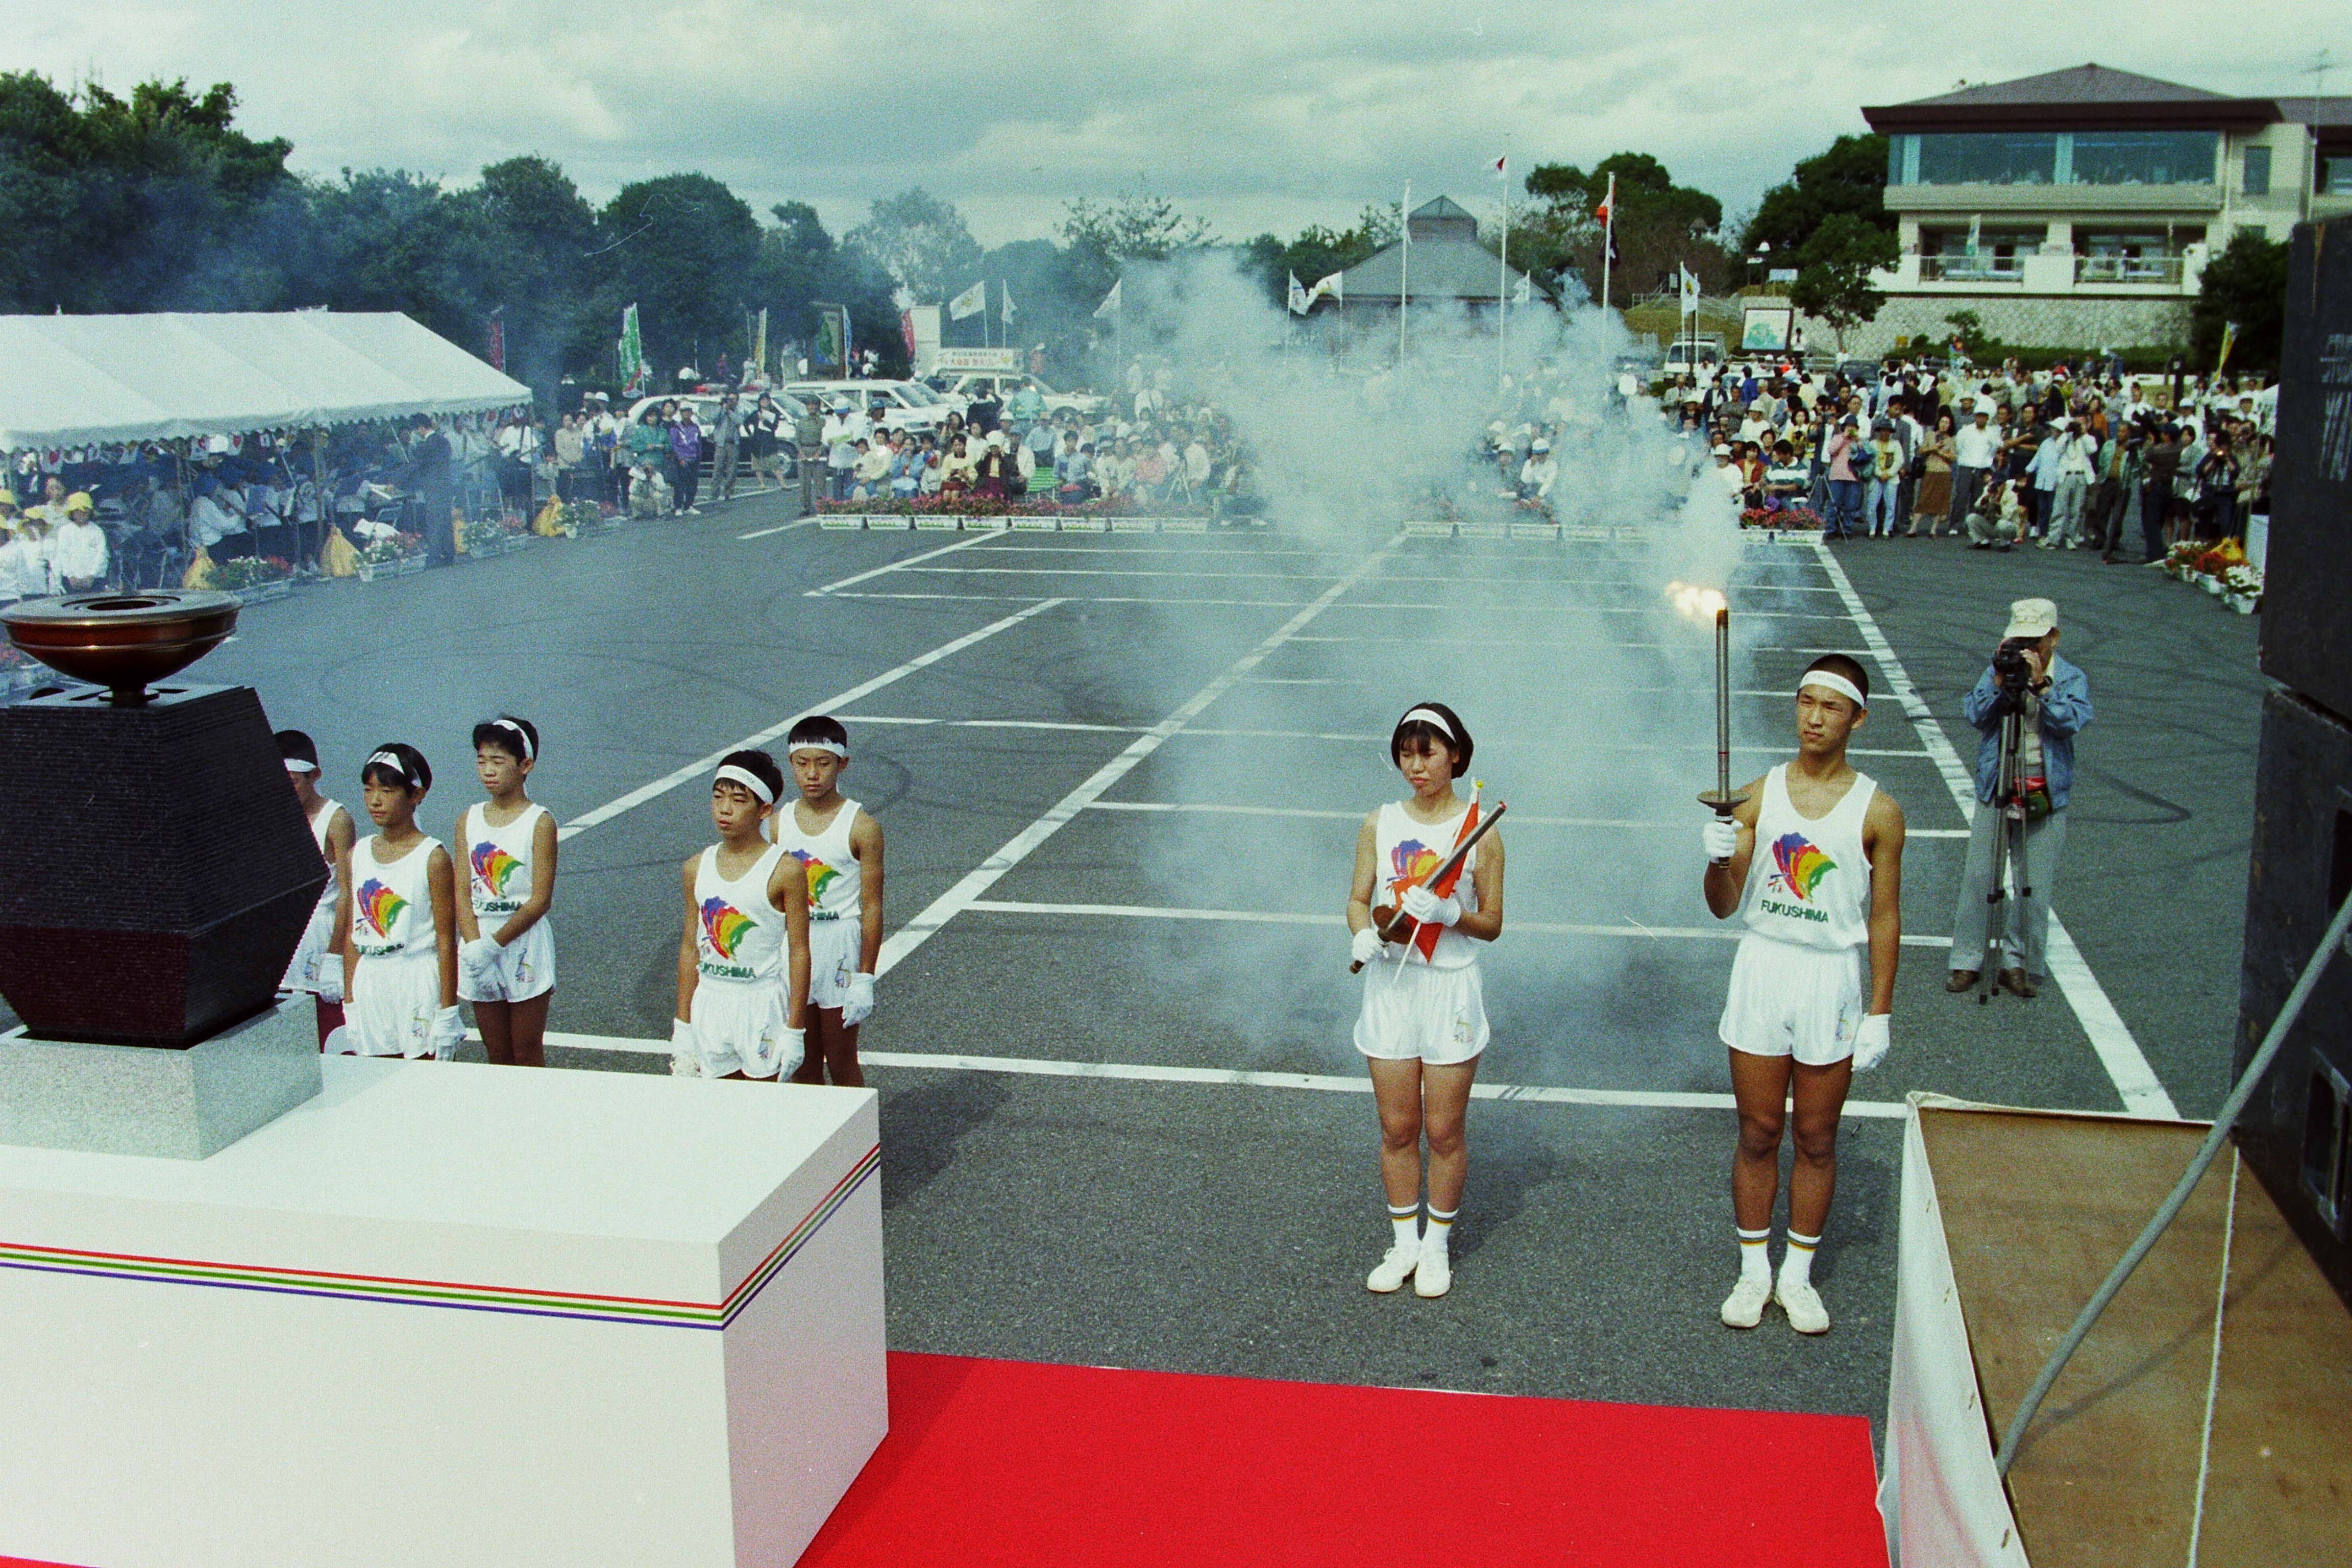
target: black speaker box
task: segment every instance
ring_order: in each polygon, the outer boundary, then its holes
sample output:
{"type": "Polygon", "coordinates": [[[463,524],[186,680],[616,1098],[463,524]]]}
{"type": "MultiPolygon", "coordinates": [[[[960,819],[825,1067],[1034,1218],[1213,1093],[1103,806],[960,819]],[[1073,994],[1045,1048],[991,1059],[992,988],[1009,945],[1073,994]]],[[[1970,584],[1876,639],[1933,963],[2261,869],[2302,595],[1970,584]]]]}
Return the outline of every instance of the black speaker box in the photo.
{"type": "Polygon", "coordinates": [[[2263,593],[2261,661],[2263,671],[2337,715],[2352,716],[2352,216],[2297,226],[2294,236],[2273,475],[2273,508],[2263,593]]]}
{"type": "MultiPolygon", "coordinates": [[[[2232,1076],[2242,1073],[2321,940],[2336,907],[2352,889],[2352,724],[2291,692],[2274,691],[2266,699],[2262,733],[2242,984],[2241,1027],[2232,1076]]],[[[2238,1147],[2348,1307],[2352,1305],[2352,953],[2333,956],[2275,1061],[2238,1121],[2238,1147]]]]}

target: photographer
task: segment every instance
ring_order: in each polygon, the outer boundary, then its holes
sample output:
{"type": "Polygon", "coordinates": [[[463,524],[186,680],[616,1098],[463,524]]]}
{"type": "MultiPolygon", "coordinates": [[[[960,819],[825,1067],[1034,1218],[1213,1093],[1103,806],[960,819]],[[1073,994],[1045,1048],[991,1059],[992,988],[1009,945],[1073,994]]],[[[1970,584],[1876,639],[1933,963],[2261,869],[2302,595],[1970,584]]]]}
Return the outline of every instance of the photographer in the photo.
{"type": "Polygon", "coordinates": [[[1977,985],[1988,957],[1990,916],[1997,837],[2009,826],[2008,802],[1995,799],[2002,781],[2007,718],[2019,716],[2011,797],[2023,807],[2022,834],[2009,840],[2013,893],[2002,900],[2003,928],[1998,935],[1998,984],[2019,997],[2031,999],[2044,974],[2048,916],[2065,837],[2065,812],[2074,770],[2074,738],[2094,717],[2086,676],[2056,654],[2059,634],[2055,606],[2048,598],[2027,598],[2012,603],[2010,622],[1990,665],[1963,703],[1963,714],[1981,735],[1975,770],[1977,803],[1955,916],[1948,991],[1962,994],[1977,985]]]}

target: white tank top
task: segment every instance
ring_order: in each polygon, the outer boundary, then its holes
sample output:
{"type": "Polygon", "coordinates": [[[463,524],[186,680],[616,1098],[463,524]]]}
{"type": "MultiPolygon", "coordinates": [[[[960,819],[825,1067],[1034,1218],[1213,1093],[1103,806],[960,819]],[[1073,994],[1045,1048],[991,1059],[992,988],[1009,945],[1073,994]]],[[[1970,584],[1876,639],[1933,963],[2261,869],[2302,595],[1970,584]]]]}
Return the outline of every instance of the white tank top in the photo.
{"type": "Polygon", "coordinates": [[[742,876],[729,880],[719,870],[719,846],[705,850],[696,872],[695,899],[699,916],[697,941],[699,974],[703,980],[739,984],[778,983],[782,975],[782,953],[786,935],[784,915],[768,900],[767,889],[783,848],[772,845],[742,876]]]}
{"type": "Polygon", "coordinates": [[[856,801],[845,799],[830,823],[820,833],[809,834],[799,830],[796,806],[776,815],[777,842],[803,865],[806,875],[812,922],[858,918],[862,912],[862,870],[850,844],[851,827],[860,808],[856,801]]]}
{"type": "Polygon", "coordinates": [[[1785,787],[1785,763],[1767,773],[1743,900],[1743,918],[1752,931],[1793,944],[1830,951],[1856,949],[1867,944],[1872,878],[1864,846],[1864,820],[1876,786],[1867,775],[1857,773],[1852,785],[1830,814],[1818,820],[1806,819],[1796,812],[1785,787]]]}
{"type": "Polygon", "coordinates": [[[353,948],[364,958],[433,956],[436,952],[437,935],[430,899],[427,866],[439,842],[426,837],[394,862],[382,862],[376,858],[382,837],[371,836],[356,844],[352,858],[352,904],[351,933],[353,948]]]}
{"type": "Polygon", "coordinates": [[[461,821],[472,908],[483,936],[492,936],[507,918],[519,911],[530,896],[533,881],[531,860],[536,822],[548,812],[535,803],[502,827],[489,824],[485,805],[469,805],[461,821]]]}
{"type": "MultiPolygon", "coordinates": [[[[1442,824],[1424,825],[1409,816],[1401,804],[1390,803],[1381,808],[1375,831],[1380,867],[1376,874],[1375,905],[1396,902],[1398,883],[1433,868],[1451,850],[1462,826],[1461,814],[1442,824]]],[[[1424,960],[1416,942],[1405,962],[1442,969],[1461,969],[1476,963],[1476,952],[1471,939],[1448,927],[1439,934],[1432,957],[1424,960]]],[[[1472,848],[1452,894],[1467,912],[1478,908],[1473,879],[1479,850],[1472,848]]]]}
{"type": "MultiPolygon", "coordinates": [[[[329,834],[335,814],[343,808],[332,799],[322,799],[318,809],[310,819],[309,826],[322,858],[329,866],[330,877],[320,896],[314,913],[331,916],[339,897],[340,889],[332,873],[333,861],[329,841],[329,834]]],[[[329,921],[315,929],[331,929],[329,921]]]]}

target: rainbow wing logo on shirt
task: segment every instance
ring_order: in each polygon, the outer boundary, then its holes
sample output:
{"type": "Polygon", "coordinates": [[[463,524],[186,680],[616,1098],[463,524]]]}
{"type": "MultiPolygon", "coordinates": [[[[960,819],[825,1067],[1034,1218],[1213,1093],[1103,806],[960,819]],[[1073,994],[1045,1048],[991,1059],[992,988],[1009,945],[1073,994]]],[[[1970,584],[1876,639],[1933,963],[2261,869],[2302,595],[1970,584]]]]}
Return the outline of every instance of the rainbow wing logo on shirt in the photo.
{"type": "Polygon", "coordinates": [[[820,900],[824,891],[841,875],[837,870],[811,853],[796,849],[790,852],[804,865],[809,901],[814,908],[820,900]]]}
{"type": "Polygon", "coordinates": [[[1438,867],[1444,858],[1438,852],[1416,840],[1401,841],[1391,851],[1392,875],[1391,880],[1392,887],[1413,879],[1424,879],[1438,867]]]}
{"type": "Polygon", "coordinates": [[[521,862],[491,841],[483,841],[475,846],[470,858],[473,875],[477,882],[495,896],[506,896],[509,891],[508,883],[522,867],[521,862]]]}
{"type": "Polygon", "coordinates": [[[1835,868],[1835,863],[1801,833],[1790,832],[1773,843],[1774,879],[1798,898],[1808,901],[1825,876],[1835,868]]]}
{"type": "Polygon", "coordinates": [[[715,953],[722,959],[733,959],[737,954],[738,945],[756,923],[721,898],[710,898],[699,907],[704,937],[715,953]]]}
{"type": "Polygon", "coordinates": [[[395,924],[409,903],[377,879],[371,879],[362,884],[356,895],[356,902],[362,916],[375,934],[389,939],[395,924]]]}

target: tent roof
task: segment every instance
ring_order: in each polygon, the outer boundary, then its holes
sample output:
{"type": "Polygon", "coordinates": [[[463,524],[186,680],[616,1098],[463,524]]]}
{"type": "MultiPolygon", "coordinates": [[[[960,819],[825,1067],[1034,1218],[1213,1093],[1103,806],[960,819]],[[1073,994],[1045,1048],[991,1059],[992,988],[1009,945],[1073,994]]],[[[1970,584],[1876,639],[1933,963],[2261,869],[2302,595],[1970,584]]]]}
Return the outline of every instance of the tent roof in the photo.
{"type": "Polygon", "coordinates": [[[0,380],[0,450],[170,438],[508,407],[530,401],[530,389],[400,313],[163,313],[104,316],[0,315],[0,362],[10,369],[0,380]]]}

